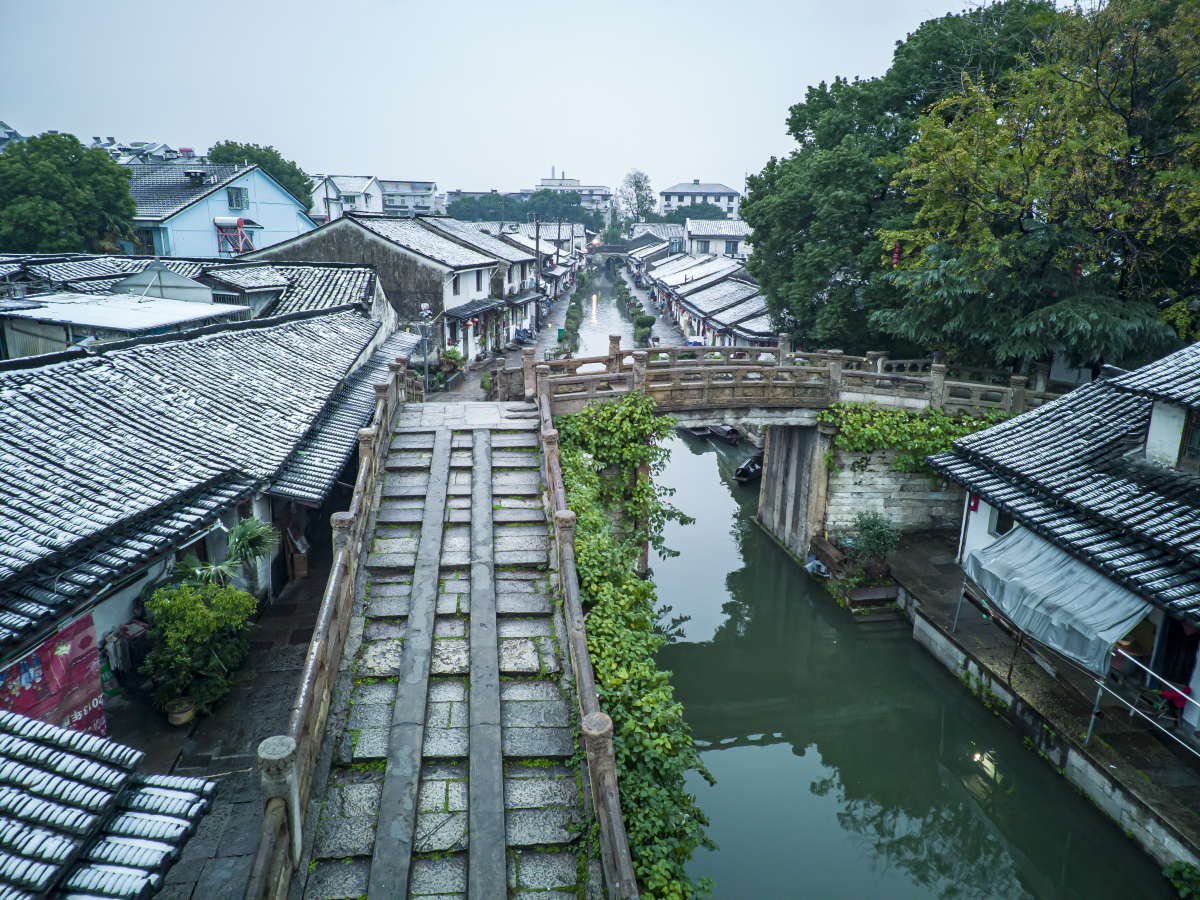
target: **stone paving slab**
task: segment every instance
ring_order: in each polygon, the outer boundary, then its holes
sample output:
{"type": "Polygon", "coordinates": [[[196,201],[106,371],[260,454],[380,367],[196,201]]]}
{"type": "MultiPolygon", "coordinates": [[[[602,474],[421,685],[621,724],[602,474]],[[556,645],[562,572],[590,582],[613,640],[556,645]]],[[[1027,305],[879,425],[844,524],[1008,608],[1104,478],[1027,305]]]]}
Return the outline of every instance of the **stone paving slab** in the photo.
{"type": "Polygon", "coordinates": [[[513,758],[568,757],[574,753],[574,737],[571,728],[531,727],[503,727],[502,732],[503,756],[513,758]]]}
{"type": "Polygon", "coordinates": [[[571,830],[580,822],[580,814],[575,808],[550,808],[546,809],[507,809],[505,814],[506,824],[506,839],[509,847],[529,847],[572,843],[578,840],[579,832],[571,830]]]}
{"type": "Polygon", "coordinates": [[[550,615],[553,611],[553,601],[549,596],[531,593],[505,593],[497,595],[497,611],[499,615],[518,615],[539,614],[550,615]]]}
{"type": "Polygon", "coordinates": [[[494,510],[493,517],[496,524],[544,522],[545,518],[542,509],[515,509],[503,508],[494,510]]]}
{"type": "Polygon", "coordinates": [[[519,432],[501,432],[493,432],[492,439],[493,450],[540,449],[540,441],[537,434],[525,431],[519,432]]]}

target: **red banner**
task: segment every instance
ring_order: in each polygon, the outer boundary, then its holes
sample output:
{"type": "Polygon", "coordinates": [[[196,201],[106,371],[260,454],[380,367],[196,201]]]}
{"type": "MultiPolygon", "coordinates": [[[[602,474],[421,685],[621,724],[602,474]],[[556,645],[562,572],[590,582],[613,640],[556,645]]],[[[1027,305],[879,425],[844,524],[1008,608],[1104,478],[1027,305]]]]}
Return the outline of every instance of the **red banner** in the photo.
{"type": "Polygon", "coordinates": [[[3,671],[0,686],[0,708],[66,728],[106,736],[107,731],[100,677],[100,656],[92,615],[88,614],[78,619],[45,642],[30,655],[3,671]]]}

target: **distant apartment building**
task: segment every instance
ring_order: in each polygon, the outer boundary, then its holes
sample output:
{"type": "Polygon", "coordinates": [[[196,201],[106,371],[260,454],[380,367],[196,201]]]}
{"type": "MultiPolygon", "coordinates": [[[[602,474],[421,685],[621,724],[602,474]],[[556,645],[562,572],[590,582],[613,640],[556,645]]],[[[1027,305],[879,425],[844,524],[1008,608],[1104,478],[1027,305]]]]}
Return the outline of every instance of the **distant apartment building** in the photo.
{"type": "Polygon", "coordinates": [[[383,213],[383,200],[384,190],[378,179],[373,176],[313,175],[313,204],[309,211],[310,217],[319,224],[332,221],[349,212],[383,213]]]}
{"type": "Polygon", "coordinates": [[[666,215],[682,207],[705,202],[721,207],[729,219],[738,219],[741,196],[739,192],[721,183],[703,183],[697,179],[690,183],[680,183],[660,191],[659,215],[666,215]]]}
{"type": "Polygon", "coordinates": [[[382,211],[388,216],[411,217],[418,214],[440,214],[445,212],[445,195],[438,195],[436,182],[387,180],[378,181],[382,191],[383,203],[382,211]]]}
{"type": "Polygon", "coordinates": [[[606,212],[613,207],[613,192],[610,187],[598,185],[584,185],[577,179],[566,178],[564,172],[561,177],[555,177],[555,170],[553,166],[551,177],[542,179],[537,187],[529,189],[522,189],[521,196],[527,199],[532,193],[542,190],[550,190],[556,193],[579,193],[582,205],[586,210],[606,212]]]}

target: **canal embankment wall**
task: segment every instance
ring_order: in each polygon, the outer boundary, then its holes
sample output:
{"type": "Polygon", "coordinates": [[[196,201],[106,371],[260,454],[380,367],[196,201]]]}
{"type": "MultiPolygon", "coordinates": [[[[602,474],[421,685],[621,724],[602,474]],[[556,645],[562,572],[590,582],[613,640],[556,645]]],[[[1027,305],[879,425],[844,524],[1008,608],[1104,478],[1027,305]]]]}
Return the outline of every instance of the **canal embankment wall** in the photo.
{"type": "Polygon", "coordinates": [[[1119,763],[1101,761],[1095,752],[1068,733],[1061,722],[1053,720],[1002,678],[965,642],[959,640],[923,609],[921,599],[901,585],[897,602],[912,621],[914,639],[963,682],[982,703],[1009,723],[1028,745],[1104,812],[1156,861],[1163,865],[1179,860],[1200,866],[1200,846],[1185,830],[1190,823],[1178,823],[1147,802],[1121,775],[1119,763]]]}

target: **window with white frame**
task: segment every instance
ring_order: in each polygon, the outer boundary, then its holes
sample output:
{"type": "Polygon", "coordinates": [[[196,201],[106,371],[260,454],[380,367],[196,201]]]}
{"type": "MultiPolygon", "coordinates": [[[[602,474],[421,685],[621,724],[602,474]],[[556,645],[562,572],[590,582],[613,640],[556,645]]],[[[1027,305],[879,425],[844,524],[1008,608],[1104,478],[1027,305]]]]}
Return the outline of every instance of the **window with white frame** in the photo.
{"type": "Polygon", "coordinates": [[[725,254],[730,255],[736,255],[738,252],[739,241],[725,241],[725,254]]]}
{"type": "Polygon", "coordinates": [[[228,205],[230,209],[248,209],[249,205],[249,192],[247,187],[228,187],[227,194],[228,205]]]}
{"type": "Polygon", "coordinates": [[[710,242],[707,240],[698,240],[697,243],[697,252],[702,253],[709,253],[710,242]]]}
{"type": "Polygon", "coordinates": [[[476,291],[479,292],[483,290],[483,270],[477,270],[475,274],[476,276],[476,291]]]}
{"type": "Polygon", "coordinates": [[[455,274],[452,280],[452,291],[453,295],[458,296],[460,292],[459,276],[455,274]]]}

